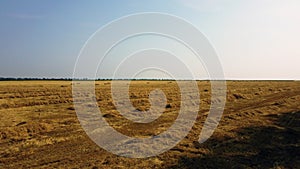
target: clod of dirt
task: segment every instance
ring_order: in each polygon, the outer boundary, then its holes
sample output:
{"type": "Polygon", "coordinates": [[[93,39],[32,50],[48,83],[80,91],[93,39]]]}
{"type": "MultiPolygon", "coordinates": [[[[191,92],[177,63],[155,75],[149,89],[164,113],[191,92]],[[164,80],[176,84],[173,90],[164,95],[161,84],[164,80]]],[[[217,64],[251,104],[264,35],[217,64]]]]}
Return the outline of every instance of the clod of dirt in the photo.
{"type": "Polygon", "coordinates": [[[116,117],[114,115],[110,114],[104,114],[103,117],[106,118],[111,118],[116,117]]]}
{"type": "Polygon", "coordinates": [[[75,110],[74,107],[69,107],[66,109],[71,110],[75,110]]]}
{"type": "Polygon", "coordinates": [[[132,94],[131,96],[130,94],[130,98],[134,98],[134,99],[139,97],[135,96],[137,95],[132,94]]]}
{"type": "Polygon", "coordinates": [[[278,102],[274,103],[271,105],[279,106],[280,104],[281,103],[276,103],[278,102]]]}
{"type": "Polygon", "coordinates": [[[168,104],[164,107],[167,108],[172,108],[171,104],[168,104]]]}
{"type": "Polygon", "coordinates": [[[232,95],[236,98],[234,99],[245,99],[245,97],[239,94],[234,94],[232,95]]]}
{"type": "Polygon", "coordinates": [[[28,122],[21,122],[16,125],[17,126],[18,126],[26,124],[28,122]]]}

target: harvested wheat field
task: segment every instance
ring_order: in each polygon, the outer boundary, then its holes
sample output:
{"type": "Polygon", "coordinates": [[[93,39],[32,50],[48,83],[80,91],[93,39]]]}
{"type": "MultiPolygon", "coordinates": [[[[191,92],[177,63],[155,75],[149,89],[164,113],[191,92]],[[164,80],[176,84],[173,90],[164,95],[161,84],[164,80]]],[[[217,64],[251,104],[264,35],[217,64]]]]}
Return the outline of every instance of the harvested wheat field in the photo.
{"type": "MultiPolygon", "coordinates": [[[[72,95],[72,81],[2,81],[0,87],[0,168],[299,168],[300,164],[300,82],[294,81],[227,81],[227,100],[223,116],[212,137],[202,144],[198,143],[199,134],[209,111],[211,90],[209,81],[199,81],[198,85],[200,93],[200,109],[197,120],[189,134],[174,148],[157,156],[143,159],[132,159],[115,155],[97,146],[85,133],[79,123],[74,109],[72,95]]],[[[97,101],[104,118],[112,126],[119,132],[132,137],[149,137],[160,133],[168,129],[177,117],[180,106],[180,92],[175,81],[130,81],[130,100],[137,110],[147,110],[151,107],[148,97],[150,91],[159,88],[163,90],[167,99],[167,104],[164,113],[156,120],[147,124],[143,123],[135,123],[121,116],[114,106],[110,92],[111,86],[111,81],[96,81],[96,88],[97,101]]]]}

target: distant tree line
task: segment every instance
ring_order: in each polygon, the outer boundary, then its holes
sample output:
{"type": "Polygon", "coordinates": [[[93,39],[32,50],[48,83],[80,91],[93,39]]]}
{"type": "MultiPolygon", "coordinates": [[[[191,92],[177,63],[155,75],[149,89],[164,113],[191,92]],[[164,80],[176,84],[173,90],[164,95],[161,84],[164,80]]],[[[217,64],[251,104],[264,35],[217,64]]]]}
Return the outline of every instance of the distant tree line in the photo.
{"type": "MultiPolygon", "coordinates": [[[[167,79],[163,78],[159,79],[159,78],[154,79],[146,78],[137,78],[131,79],[121,78],[117,79],[107,78],[98,78],[94,79],[90,78],[43,78],[25,77],[22,78],[18,77],[0,77],[0,81],[39,81],[43,80],[48,81],[73,81],[71,80],[80,81],[110,81],[114,80],[127,81],[175,81],[174,79],[167,79]]],[[[225,80],[228,81],[251,81],[249,82],[258,81],[300,81],[298,80],[246,80],[230,79],[225,80]]],[[[199,81],[218,81],[218,80],[200,79],[196,80],[199,81]]],[[[191,79],[176,79],[176,81],[183,81],[187,80],[188,81],[191,79]]],[[[222,81],[224,80],[219,80],[222,81]]]]}
{"type": "Polygon", "coordinates": [[[174,81],[174,79],[146,79],[148,78],[142,79],[144,78],[138,79],[119,79],[101,78],[94,79],[88,78],[42,78],[26,77],[22,78],[18,77],[0,77],[0,81],[38,81],[42,80],[53,81],[70,81],[74,80],[81,81],[90,81],[94,80],[99,81],[109,81],[113,80],[136,81],[136,80],[143,81],[155,80],[164,81],[174,81]]]}
{"type": "Polygon", "coordinates": [[[21,78],[17,77],[19,78],[11,77],[0,77],[0,81],[29,81],[42,80],[46,80],[61,81],[72,81],[72,78],[35,78],[27,77],[21,78]]]}

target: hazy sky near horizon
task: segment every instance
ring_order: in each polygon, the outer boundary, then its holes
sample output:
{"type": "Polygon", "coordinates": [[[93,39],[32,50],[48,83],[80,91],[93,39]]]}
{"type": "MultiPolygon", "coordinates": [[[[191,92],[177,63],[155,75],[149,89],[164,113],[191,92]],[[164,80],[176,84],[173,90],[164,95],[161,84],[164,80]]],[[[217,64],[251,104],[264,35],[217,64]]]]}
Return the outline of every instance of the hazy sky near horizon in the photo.
{"type": "Polygon", "coordinates": [[[200,31],[204,33],[216,50],[224,70],[225,78],[230,79],[300,79],[300,27],[300,0],[253,0],[249,1],[237,0],[184,0],[162,1],[158,0],[148,1],[131,0],[121,1],[112,0],[108,1],[85,1],[73,0],[57,1],[47,0],[43,1],[35,0],[19,1],[13,0],[1,0],[0,5],[0,77],[72,77],[75,62],[80,50],[88,38],[98,29],[111,21],[126,15],[141,12],[161,12],[171,14],[183,18],[197,27],[200,31]]]}

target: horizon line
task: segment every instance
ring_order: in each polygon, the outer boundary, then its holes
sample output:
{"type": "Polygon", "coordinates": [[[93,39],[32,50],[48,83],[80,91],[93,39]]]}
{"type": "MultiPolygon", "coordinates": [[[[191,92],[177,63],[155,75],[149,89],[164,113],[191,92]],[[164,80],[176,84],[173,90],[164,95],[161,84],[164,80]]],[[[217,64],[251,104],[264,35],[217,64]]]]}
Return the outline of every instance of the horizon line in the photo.
{"type": "Polygon", "coordinates": [[[110,81],[114,80],[123,81],[194,81],[192,80],[199,81],[300,81],[300,79],[249,79],[232,78],[224,79],[179,79],[159,78],[69,78],[57,77],[53,78],[49,77],[0,77],[0,81],[35,81],[33,80],[41,81],[48,81],[46,80],[55,81],[110,81]]]}

